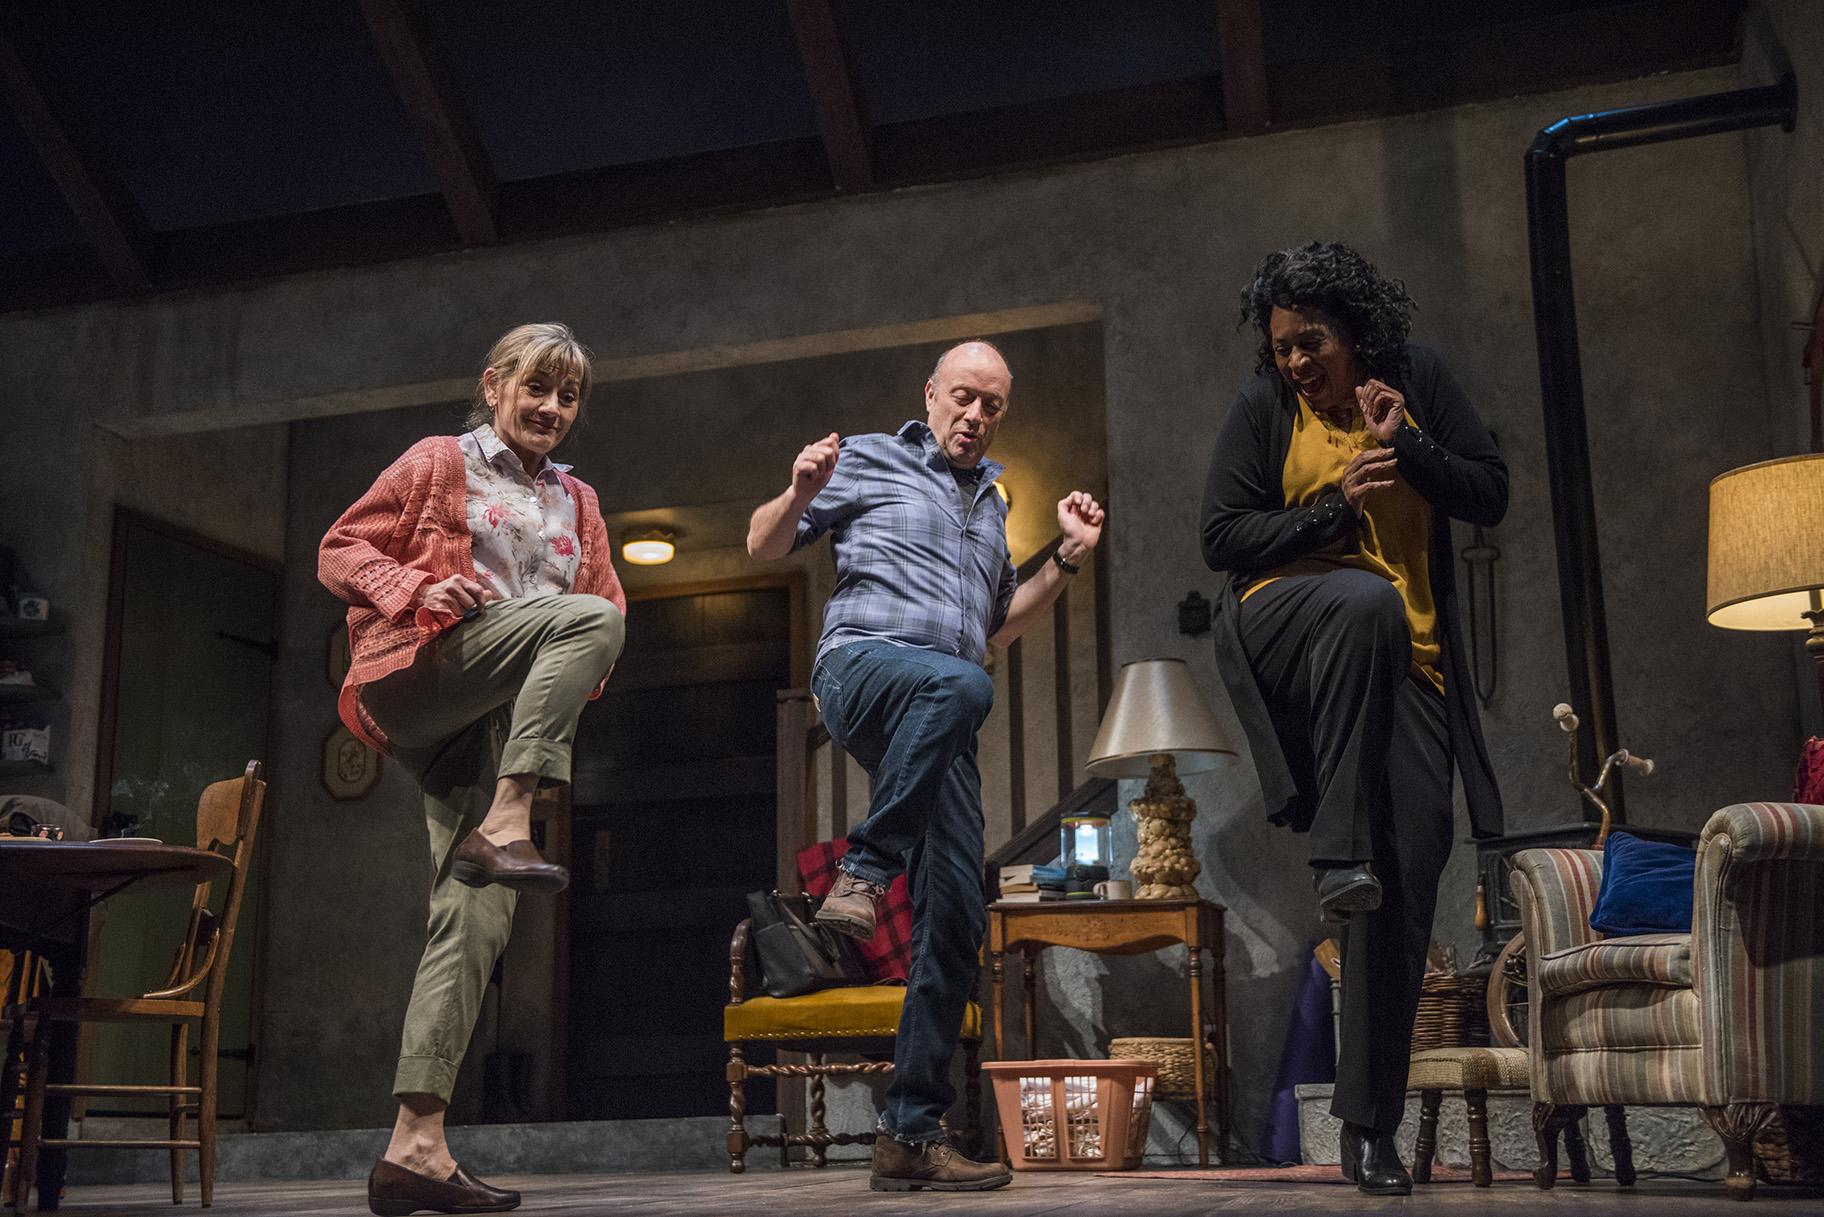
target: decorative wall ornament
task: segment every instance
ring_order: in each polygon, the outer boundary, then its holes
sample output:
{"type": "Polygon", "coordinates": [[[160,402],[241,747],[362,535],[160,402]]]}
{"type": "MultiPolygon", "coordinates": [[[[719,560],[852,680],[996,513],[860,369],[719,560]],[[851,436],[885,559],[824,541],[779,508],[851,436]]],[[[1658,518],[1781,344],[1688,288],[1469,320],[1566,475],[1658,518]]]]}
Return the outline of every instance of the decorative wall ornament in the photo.
{"type": "Polygon", "coordinates": [[[350,732],[346,726],[339,724],[327,735],[324,743],[321,779],[324,787],[333,798],[343,802],[364,797],[379,779],[384,759],[350,732]]]}

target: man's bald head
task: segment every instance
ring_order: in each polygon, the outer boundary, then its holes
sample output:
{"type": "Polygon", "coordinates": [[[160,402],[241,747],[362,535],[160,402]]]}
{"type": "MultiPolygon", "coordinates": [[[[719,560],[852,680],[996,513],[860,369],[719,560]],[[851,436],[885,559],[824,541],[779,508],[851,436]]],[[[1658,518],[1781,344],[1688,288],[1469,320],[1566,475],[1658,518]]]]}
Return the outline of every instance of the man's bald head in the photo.
{"type": "Polygon", "coordinates": [[[986,453],[1006,411],[1012,388],[1012,374],[1003,356],[993,344],[983,340],[967,340],[948,349],[939,357],[924,388],[929,424],[950,465],[961,468],[974,468],[986,453]]]}
{"type": "Polygon", "coordinates": [[[962,355],[980,357],[984,351],[1000,362],[1002,368],[1006,370],[1007,379],[1011,387],[1012,374],[1003,354],[994,343],[985,339],[968,339],[953,345],[940,354],[927,380],[935,382],[944,369],[946,363],[954,356],[962,355]]]}

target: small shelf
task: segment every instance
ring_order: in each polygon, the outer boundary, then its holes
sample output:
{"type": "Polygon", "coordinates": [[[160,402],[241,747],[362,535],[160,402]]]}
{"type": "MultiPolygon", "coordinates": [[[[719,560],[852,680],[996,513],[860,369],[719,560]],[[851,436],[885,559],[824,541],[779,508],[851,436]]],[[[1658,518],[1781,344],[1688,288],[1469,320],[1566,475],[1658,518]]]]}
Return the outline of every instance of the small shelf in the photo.
{"type": "Polygon", "coordinates": [[[0,613],[0,640],[25,639],[60,634],[64,632],[63,626],[55,621],[23,619],[9,614],[0,613]]]}
{"type": "Polygon", "coordinates": [[[0,760],[0,777],[40,774],[54,773],[54,766],[39,762],[27,760],[0,760]]]}
{"type": "Polygon", "coordinates": [[[24,685],[0,683],[0,707],[20,705],[61,700],[61,695],[56,689],[45,685],[24,685]]]}

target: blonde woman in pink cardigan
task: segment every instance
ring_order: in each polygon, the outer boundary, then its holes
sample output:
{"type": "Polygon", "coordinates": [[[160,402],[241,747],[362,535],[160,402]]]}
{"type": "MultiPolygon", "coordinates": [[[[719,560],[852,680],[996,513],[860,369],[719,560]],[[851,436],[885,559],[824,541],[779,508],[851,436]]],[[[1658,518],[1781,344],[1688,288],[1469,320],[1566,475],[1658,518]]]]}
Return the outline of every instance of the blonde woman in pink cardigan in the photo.
{"type": "Polygon", "coordinates": [[[519,1194],[482,1184],[453,1160],[444,1136],[444,1116],[494,962],[508,941],[518,892],[559,892],[569,881],[564,869],[543,860],[530,840],[530,810],[538,786],[568,783],[578,717],[587,700],[598,696],[623,643],[625,603],[594,491],[549,457],[572,427],[590,390],[591,356],[563,324],[531,324],[509,331],[489,352],[463,436],[434,436],[414,444],[330,529],[320,545],[319,578],[347,604],[352,662],[338,704],[348,728],[411,772],[423,789],[433,868],[428,938],[408,1007],[394,1089],[401,1104],[392,1140],[368,1179],[370,1209],[377,1214],[505,1211],[518,1206],[519,1194]]]}

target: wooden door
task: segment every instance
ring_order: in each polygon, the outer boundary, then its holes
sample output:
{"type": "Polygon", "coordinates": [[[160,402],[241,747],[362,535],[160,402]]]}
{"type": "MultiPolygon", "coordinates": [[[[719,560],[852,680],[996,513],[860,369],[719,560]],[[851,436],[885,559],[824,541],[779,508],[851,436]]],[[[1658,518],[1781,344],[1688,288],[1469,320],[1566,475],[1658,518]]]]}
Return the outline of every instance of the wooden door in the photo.
{"type": "MultiPolygon", "coordinates": [[[[726,998],[729,934],[745,913],[745,893],[773,884],[775,819],[774,694],[792,682],[793,597],[788,586],[745,587],[653,595],[631,606],[626,649],[604,695],[581,717],[573,788],[572,885],[570,889],[569,1115],[573,1120],[721,1114],[728,1109],[720,1019],[726,998]]],[[[751,1087],[749,1111],[772,1111],[770,1088],[751,1087]]]]}

